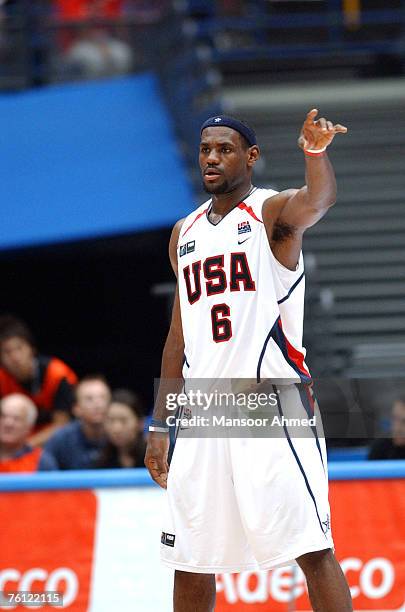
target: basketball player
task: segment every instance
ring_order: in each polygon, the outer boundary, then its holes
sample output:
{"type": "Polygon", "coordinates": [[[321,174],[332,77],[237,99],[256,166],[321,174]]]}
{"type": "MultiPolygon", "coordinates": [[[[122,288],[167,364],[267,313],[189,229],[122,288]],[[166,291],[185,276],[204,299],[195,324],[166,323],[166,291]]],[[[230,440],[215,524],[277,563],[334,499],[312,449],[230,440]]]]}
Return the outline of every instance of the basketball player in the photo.
{"type": "MultiPolygon", "coordinates": [[[[215,438],[178,438],[168,470],[169,437],[166,416],[165,395],[173,379],[228,378],[291,379],[309,383],[310,376],[305,364],[302,343],[304,272],[301,250],[303,233],[323,217],[336,198],[335,176],[326,151],[337,133],[347,133],[347,128],[322,118],[316,120],[317,109],[308,112],[298,142],[306,164],[306,185],[300,189],[289,189],[280,193],[251,186],[252,170],[260,154],[254,130],[235,118],[224,116],[212,117],[202,125],[199,159],[204,185],[212,198],[174,226],[169,247],[170,260],[178,279],[170,329],[163,353],[161,381],[150,432],[145,462],[154,480],[167,490],[168,507],[161,539],[162,561],[175,570],[174,612],[211,612],[215,605],[215,574],[260,569],[265,570],[297,562],[305,574],[313,610],[320,612],[347,612],[352,610],[350,593],[341,569],[334,556],[330,527],[324,440],[292,438],[286,426],[284,437],[277,439],[215,438]]],[[[288,396],[305,408],[311,401],[310,389],[306,384],[289,386],[288,396]]],[[[277,401],[280,416],[284,414],[284,398],[281,394],[277,401]]]]}

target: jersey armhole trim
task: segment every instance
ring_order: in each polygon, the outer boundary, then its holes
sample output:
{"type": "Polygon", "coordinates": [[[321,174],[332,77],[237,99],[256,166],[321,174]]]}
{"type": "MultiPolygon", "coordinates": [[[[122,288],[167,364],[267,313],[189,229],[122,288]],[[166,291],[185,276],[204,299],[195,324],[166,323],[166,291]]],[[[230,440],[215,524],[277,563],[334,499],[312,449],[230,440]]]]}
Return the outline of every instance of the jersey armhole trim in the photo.
{"type": "Polygon", "coordinates": [[[299,277],[291,287],[286,295],[281,299],[276,302],[279,304],[279,305],[286,301],[290,296],[294,290],[298,285],[304,277],[305,272],[302,272],[302,273],[299,277]]]}

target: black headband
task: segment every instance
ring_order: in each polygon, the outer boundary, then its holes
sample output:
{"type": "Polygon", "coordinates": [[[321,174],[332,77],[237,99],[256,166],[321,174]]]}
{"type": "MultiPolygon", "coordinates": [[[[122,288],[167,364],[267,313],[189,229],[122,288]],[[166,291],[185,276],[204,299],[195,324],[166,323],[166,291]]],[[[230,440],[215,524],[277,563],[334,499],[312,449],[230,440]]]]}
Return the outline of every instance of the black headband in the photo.
{"type": "Polygon", "coordinates": [[[250,147],[257,144],[256,134],[253,129],[248,126],[239,120],[229,116],[224,115],[220,115],[211,117],[204,122],[201,127],[200,135],[204,129],[210,127],[228,127],[235,130],[243,136],[247,141],[250,147]]]}

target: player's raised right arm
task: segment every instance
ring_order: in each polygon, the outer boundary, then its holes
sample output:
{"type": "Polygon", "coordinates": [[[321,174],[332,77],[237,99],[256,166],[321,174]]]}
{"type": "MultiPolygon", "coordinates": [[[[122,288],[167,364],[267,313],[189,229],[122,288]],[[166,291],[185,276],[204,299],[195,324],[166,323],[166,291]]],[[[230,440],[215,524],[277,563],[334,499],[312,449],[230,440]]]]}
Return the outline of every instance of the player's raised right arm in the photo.
{"type": "MultiPolygon", "coordinates": [[[[176,290],[172,313],[172,318],[170,327],[163,351],[160,382],[154,409],[145,458],[145,464],[154,480],[163,488],[167,486],[169,437],[166,418],[174,412],[168,410],[167,401],[168,394],[177,394],[182,388],[182,371],[184,355],[184,343],[181,319],[178,285],[176,290]]],[[[182,218],[173,228],[169,246],[169,255],[174,272],[177,277],[177,246],[180,229],[184,221],[182,218]]]]}

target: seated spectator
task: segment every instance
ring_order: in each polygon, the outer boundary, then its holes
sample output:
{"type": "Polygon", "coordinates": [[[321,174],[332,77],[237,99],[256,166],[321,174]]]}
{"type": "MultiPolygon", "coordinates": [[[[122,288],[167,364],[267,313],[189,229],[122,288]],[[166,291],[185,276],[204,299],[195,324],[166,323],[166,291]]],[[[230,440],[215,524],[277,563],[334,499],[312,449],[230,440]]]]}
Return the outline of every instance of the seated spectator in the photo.
{"type": "Polygon", "coordinates": [[[102,468],[125,468],[144,467],[145,443],[143,435],[143,410],[139,399],[135,394],[128,390],[122,389],[114,392],[111,403],[108,409],[105,421],[105,429],[108,440],[108,442],[95,466],[102,468]]]}
{"type": "Polygon", "coordinates": [[[388,438],[375,440],[371,447],[368,458],[372,460],[389,459],[405,459],[405,397],[399,397],[394,403],[392,408],[391,425],[391,433],[392,437],[388,438]]]}
{"type": "Polygon", "coordinates": [[[105,25],[95,24],[96,20],[113,20],[119,18],[122,14],[122,0],[56,0],[55,4],[57,16],[67,24],[71,22],[84,24],[70,40],[65,37],[64,48],[64,56],[62,61],[63,69],[68,78],[79,79],[92,79],[127,73],[131,71],[133,64],[133,53],[129,45],[111,32],[105,25]]]}
{"type": "Polygon", "coordinates": [[[27,396],[20,394],[11,394],[0,400],[0,473],[33,472],[40,470],[50,470],[57,469],[56,462],[41,447],[34,448],[27,443],[28,438],[36,420],[38,411],[34,403],[27,396]]]}
{"type": "Polygon", "coordinates": [[[59,359],[38,354],[32,334],[24,322],[11,315],[5,315],[0,318],[0,398],[13,393],[18,393],[26,395],[34,402],[38,409],[38,415],[33,434],[30,439],[30,444],[36,446],[43,444],[55,430],[69,422],[74,398],[74,386],[78,380],[75,373],[63,362],[59,359]]]}
{"type": "Polygon", "coordinates": [[[111,398],[110,389],[103,375],[90,375],[81,379],[76,388],[76,399],[73,412],[76,419],[56,432],[46,443],[45,448],[52,456],[61,470],[84,469],[90,469],[99,456],[101,450],[105,444],[104,421],[111,398]]]}

